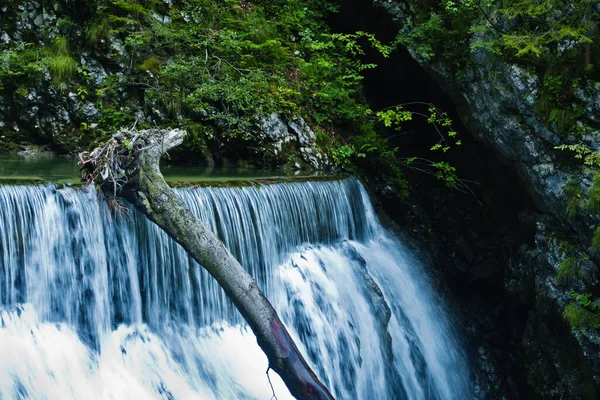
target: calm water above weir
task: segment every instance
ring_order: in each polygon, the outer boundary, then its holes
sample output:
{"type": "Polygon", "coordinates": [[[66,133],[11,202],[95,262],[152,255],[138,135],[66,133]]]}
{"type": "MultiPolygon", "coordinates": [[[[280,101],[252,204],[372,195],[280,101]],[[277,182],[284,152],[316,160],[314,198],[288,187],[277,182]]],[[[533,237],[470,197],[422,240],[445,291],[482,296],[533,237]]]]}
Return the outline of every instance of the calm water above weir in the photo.
{"type": "MultiPolygon", "coordinates": [[[[7,156],[0,156],[0,183],[9,181],[13,183],[21,181],[28,183],[41,182],[39,183],[74,184],[80,182],[81,174],[75,158],[58,157],[38,158],[27,158],[7,156]]],[[[318,174],[312,174],[256,169],[232,168],[213,168],[172,165],[162,165],[161,170],[168,182],[188,183],[203,182],[217,182],[262,179],[297,178],[319,176],[318,174]]]]}
{"type": "MultiPolygon", "coordinates": [[[[250,330],[214,280],[158,228],[134,210],[124,216],[114,216],[94,188],[0,185],[0,399],[270,399],[272,394],[266,374],[267,361],[250,330]]],[[[195,215],[207,223],[257,280],[320,378],[339,399],[364,400],[429,399],[442,400],[474,398],[468,367],[454,330],[420,263],[379,224],[363,186],[355,178],[322,182],[297,182],[235,188],[189,188],[175,189],[195,215]]],[[[275,392],[280,400],[292,398],[280,379],[271,371],[275,392]]]]}

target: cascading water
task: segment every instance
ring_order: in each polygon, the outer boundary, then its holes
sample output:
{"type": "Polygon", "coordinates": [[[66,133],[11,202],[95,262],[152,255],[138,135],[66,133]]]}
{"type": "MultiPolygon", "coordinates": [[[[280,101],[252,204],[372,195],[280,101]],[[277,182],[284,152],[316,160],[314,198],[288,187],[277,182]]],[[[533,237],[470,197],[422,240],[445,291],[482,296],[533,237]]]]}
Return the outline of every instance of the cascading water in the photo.
{"type": "MultiPolygon", "coordinates": [[[[24,186],[0,186],[0,399],[271,399],[272,392],[266,375],[267,361],[248,327],[212,278],[163,232],[135,211],[115,217],[93,188],[82,189],[24,186]]],[[[339,181],[274,184],[258,187],[177,189],[189,208],[218,234],[241,263],[250,271],[270,300],[320,378],[339,399],[464,399],[473,397],[466,363],[446,316],[417,261],[379,225],[364,189],[355,178],[339,181]]],[[[278,399],[292,398],[279,377],[269,372],[278,399]]]]}

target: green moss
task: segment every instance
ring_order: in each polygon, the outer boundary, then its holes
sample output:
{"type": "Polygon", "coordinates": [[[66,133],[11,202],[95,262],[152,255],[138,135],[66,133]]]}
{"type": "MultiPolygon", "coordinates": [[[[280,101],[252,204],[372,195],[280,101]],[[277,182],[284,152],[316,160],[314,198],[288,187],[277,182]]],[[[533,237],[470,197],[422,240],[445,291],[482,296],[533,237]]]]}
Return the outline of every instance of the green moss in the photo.
{"type": "Polygon", "coordinates": [[[575,278],[580,274],[578,267],[578,261],[576,257],[571,256],[567,257],[560,261],[558,270],[556,276],[559,283],[564,285],[568,283],[575,278]]]}
{"type": "Polygon", "coordinates": [[[16,186],[27,185],[37,185],[47,183],[42,179],[33,178],[29,179],[20,179],[4,178],[0,178],[0,185],[12,185],[16,186]]]}
{"type": "Polygon", "coordinates": [[[152,56],[147,58],[140,64],[138,68],[143,71],[148,71],[154,73],[156,73],[160,71],[161,66],[162,62],[159,58],[155,56],[152,56]]]}
{"type": "Polygon", "coordinates": [[[551,126],[555,127],[556,132],[560,135],[566,135],[571,134],[574,130],[576,123],[579,119],[581,115],[577,108],[573,107],[574,108],[567,108],[559,109],[555,108],[551,110],[547,117],[548,122],[551,126]]]}
{"type": "Polygon", "coordinates": [[[577,305],[576,303],[572,302],[565,307],[563,314],[563,318],[569,323],[570,327],[574,330],[581,329],[582,327],[587,325],[587,323],[590,319],[589,312],[588,312],[577,305]]]}
{"type": "Polygon", "coordinates": [[[583,193],[580,182],[573,179],[567,182],[567,183],[563,189],[566,196],[567,201],[566,206],[566,214],[568,218],[573,218],[578,213],[579,209],[583,206],[584,202],[584,198],[583,193]]]}
{"type": "Polygon", "coordinates": [[[15,152],[19,149],[18,145],[13,141],[12,135],[8,135],[2,134],[4,133],[0,131],[0,154],[9,154],[15,152]]]}
{"type": "Polygon", "coordinates": [[[230,188],[237,188],[253,186],[258,187],[264,185],[299,182],[323,182],[341,180],[348,178],[348,175],[324,175],[322,176],[308,176],[288,177],[266,178],[261,178],[246,180],[242,179],[220,180],[206,180],[179,182],[167,182],[169,186],[174,188],[187,187],[207,187],[230,188]]]}
{"type": "Polygon", "coordinates": [[[593,178],[593,182],[589,189],[587,196],[587,205],[589,209],[597,213],[600,213],[600,173],[596,173],[593,178]]]}
{"type": "Polygon", "coordinates": [[[583,328],[590,327],[597,329],[600,327],[600,314],[596,312],[591,311],[583,307],[576,302],[572,302],[566,306],[563,313],[563,317],[569,324],[572,330],[578,330],[583,328]]]}
{"type": "Polygon", "coordinates": [[[596,228],[593,234],[591,245],[592,248],[594,252],[599,253],[600,251],[600,227],[599,227],[597,228],[596,228]]]}
{"type": "Polygon", "coordinates": [[[44,62],[48,67],[55,85],[62,90],[66,89],[69,81],[73,76],[77,68],[77,63],[71,55],[68,46],[67,38],[60,36],[54,40],[53,44],[50,48],[46,50],[47,55],[44,60],[44,62]]]}
{"type": "Polygon", "coordinates": [[[567,305],[563,313],[563,316],[569,323],[574,330],[589,327],[596,329],[600,329],[600,313],[598,310],[598,305],[595,300],[593,300],[591,293],[580,293],[572,291],[568,294],[575,300],[567,305]]]}
{"type": "Polygon", "coordinates": [[[572,252],[575,248],[575,246],[569,241],[564,239],[560,239],[559,241],[558,239],[558,246],[559,254],[561,257],[568,253],[572,252]]]}

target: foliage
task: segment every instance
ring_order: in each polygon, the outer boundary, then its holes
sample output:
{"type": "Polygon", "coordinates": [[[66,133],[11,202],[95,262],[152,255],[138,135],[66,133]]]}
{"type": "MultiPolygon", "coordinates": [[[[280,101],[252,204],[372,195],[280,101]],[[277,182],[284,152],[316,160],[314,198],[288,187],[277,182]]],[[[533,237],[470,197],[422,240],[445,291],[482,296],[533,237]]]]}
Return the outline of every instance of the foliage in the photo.
{"type": "Polygon", "coordinates": [[[569,283],[571,280],[577,276],[579,272],[578,267],[578,261],[576,257],[570,256],[566,257],[559,262],[559,267],[556,276],[559,283],[564,285],[569,283]]]}
{"type": "Polygon", "coordinates": [[[12,93],[13,95],[23,89],[34,85],[43,69],[39,52],[34,45],[27,43],[21,43],[15,47],[2,49],[0,46],[0,90],[5,93],[12,93]]]}
{"type": "MultiPolygon", "coordinates": [[[[423,105],[429,110],[421,113],[414,103],[373,111],[363,98],[362,87],[365,72],[377,67],[368,59],[373,50],[386,59],[402,40],[418,42],[416,37],[400,37],[391,43],[382,43],[370,32],[332,33],[327,23],[329,15],[337,11],[337,3],[327,0],[276,0],[236,1],[182,0],[170,2],[159,0],[104,0],[91,2],[73,1],[56,1],[45,7],[57,17],[28,39],[46,44],[40,51],[33,44],[7,45],[0,49],[0,94],[26,95],[30,88],[48,89],[48,73],[52,78],[50,84],[64,93],[74,93],[77,100],[92,104],[99,111],[92,118],[80,112],[71,119],[81,142],[91,147],[106,139],[109,132],[135,123],[140,128],[173,126],[186,128],[191,132],[184,144],[188,150],[205,153],[208,146],[256,147],[265,136],[260,133],[262,117],[275,113],[288,121],[302,115],[320,136],[319,142],[331,161],[340,168],[360,174],[377,172],[393,182],[400,192],[406,193],[405,169],[421,171],[437,177],[451,187],[462,187],[455,169],[442,158],[452,147],[460,145],[448,116],[432,105],[423,105]],[[431,144],[431,158],[412,158],[390,145],[381,132],[401,131],[404,123],[418,117],[424,118],[439,134],[439,140],[431,144]],[[109,75],[98,80],[96,66],[90,60],[99,62],[109,75]],[[137,114],[150,117],[138,120],[137,114]]],[[[433,17],[421,34],[424,40],[433,29],[441,36],[447,33],[440,14],[433,17]]],[[[18,15],[19,0],[11,0],[8,14],[18,15]]],[[[426,43],[423,48],[433,55],[437,48],[426,43]]],[[[7,24],[0,20],[3,28],[15,29],[14,21],[7,24]]],[[[464,36],[461,32],[453,31],[452,35],[464,36]]]]}
{"type": "MultiPolygon", "coordinates": [[[[600,172],[594,172],[592,183],[585,194],[582,188],[581,183],[573,179],[568,182],[563,189],[567,199],[566,206],[566,214],[568,218],[572,218],[576,216],[579,211],[584,208],[598,214],[600,211],[600,172]]],[[[596,228],[593,234],[591,245],[593,251],[600,252],[600,228],[596,228]]],[[[597,167],[594,161],[593,166],[597,167]]]]}
{"type": "Polygon", "coordinates": [[[98,128],[100,131],[104,131],[104,135],[100,139],[103,140],[109,137],[111,133],[116,131],[126,126],[130,126],[134,123],[135,119],[130,110],[111,108],[113,107],[106,107],[103,113],[100,117],[98,123],[98,128]]]}
{"type": "Polygon", "coordinates": [[[592,249],[597,253],[599,253],[600,251],[600,228],[596,228],[593,234],[592,241],[592,249]]]}
{"type": "Polygon", "coordinates": [[[397,42],[406,46],[414,51],[416,55],[425,60],[432,60],[438,54],[445,54],[435,50],[444,43],[440,38],[446,33],[445,24],[445,19],[440,13],[432,12],[427,20],[417,25],[408,33],[400,32],[396,40],[397,42]]]}
{"type": "Polygon", "coordinates": [[[563,151],[569,151],[573,154],[575,158],[582,161],[586,165],[592,167],[596,167],[600,166],[600,153],[591,149],[586,145],[582,143],[568,145],[564,144],[559,146],[556,146],[555,149],[563,151]]]}
{"type": "Polygon", "coordinates": [[[380,111],[376,113],[377,119],[386,127],[392,127],[396,130],[400,131],[403,123],[412,120],[413,115],[412,112],[408,111],[402,106],[398,106],[385,110],[380,111]]]}
{"type": "Polygon", "coordinates": [[[72,78],[76,71],[77,67],[77,63],[71,55],[68,46],[68,42],[66,37],[61,36],[55,39],[51,47],[44,51],[45,56],[42,62],[48,69],[52,77],[54,83],[60,90],[67,90],[68,81],[72,78]]]}
{"type": "Polygon", "coordinates": [[[432,62],[443,59],[446,68],[458,78],[465,75],[464,70],[475,62],[469,52],[487,52],[492,58],[519,64],[526,69],[535,72],[541,83],[537,89],[535,109],[544,118],[548,125],[564,136],[572,134],[579,138],[578,123],[585,115],[581,102],[574,94],[575,90],[586,86],[588,82],[598,80],[600,68],[592,61],[600,49],[600,30],[596,29],[593,10],[594,2],[587,0],[575,0],[567,2],[560,0],[508,0],[500,2],[489,0],[443,0],[439,2],[423,2],[417,7],[413,25],[409,31],[403,30],[398,35],[397,41],[407,46],[415,55],[432,62]]]}
{"type": "Polygon", "coordinates": [[[569,294],[575,300],[566,306],[562,316],[569,322],[572,329],[575,330],[581,329],[587,327],[591,327],[595,329],[600,329],[600,314],[598,311],[598,305],[591,297],[590,293],[581,294],[572,290],[569,294]]]}
{"type": "Polygon", "coordinates": [[[587,195],[587,207],[592,211],[596,213],[600,213],[600,174],[596,173],[593,178],[592,185],[589,187],[587,195]]]}
{"type": "Polygon", "coordinates": [[[568,218],[572,218],[576,215],[579,210],[583,205],[584,198],[580,183],[578,181],[571,179],[565,186],[563,189],[567,199],[567,203],[566,214],[568,218]]]}
{"type": "MultiPolygon", "coordinates": [[[[393,48],[381,44],[371,33],[335,34],[330,32],[325,20],[327,14],[336,10],[334,4],[325,0],[258,1],[254,3],[230,1],[187,0],[167,4],[160,0],[140,1],[107,0],[74,6],[67,2],[56,2],[51,6],[59,18],[55,26],[39,32],[39,40],[51,43],[38,52],[33,44],[9,45],[0,48],[0,84],[13,93],[20,87],[36,87],[43,81],[44,71],[50,72],[55,87],[76,92],[80,98],[93,101],[101,112],[113,110],[126,105],[136,109],[150,108],[156,104],[168,110],[170,120],[214,124],[225,138],[251,139],[252,132],[261,116],[275,112],[285,117],[312,116],[313,122],[322,125],[354,125],[354,121],[365,117],[368,108],[360,97],[362,72],[376,66],[359,61],[364,54],[362,46],[368,44],[387,57],[393,48]],[[119,76],[112,75],[97,87],[89,80],[75,75],[78,65],[72,55],[73,51],[91,53],[95,59],[107,59],[107,63],[119,76]],[[74,37],[79,30],[84,32],[92,47],[74,37]],[[71,37],[46,35],[54,29],[71,33],[71,37]]],[[[9,4],[8,14],[19,15],[18,0],[9,4]]],[[[12,29],[1,20],[3,28],[12,29]]],[[[84,121],[89,124],[102,121],[84,121]]]]}
{"type": "Polygon", "coordinates": [[[454,13],[458,13],[462,10],[467,10],[472,11],[477,9],[481,7],[490,7],[494,1],[490,0],[443,0],[442,3],[444,8],[447,12],[454,13]]]}
{"type": "Polygon", "coordinates": [[[530,53],[538,57],[545,52],[552,50],[554,46],[561,44],[565,46],[575,46],[592,42],[590,35],[592,25],[588,16],[591,12],[592,2],[588,0],[575,0],[567,4],[559,0],[513,0],[502,11],[512,21],[522,21],[520,28],[513,33],[504,35],[504,40],[506,47],[515,51],[517,56],[523,56],[530,53]]]}
{"type": "Polygon", "coordinates": [[[473,24],[472,29],[481,30],[482,25],[488,25],[486,31],[501,40],[503,48],[518,57],[534,56],[540,57],[559,49],[592,43],[593,22],[590,17],[592,10],[593,2],[588,0],[576,0],[566,3],[560,0],[508,0],[500,3],[489,0],[480,1],[470,0],[442,0],[441,10],[447,17],[468,16],[473,24]],[[490,19],[489,14],[497,10],[500,16],[504,17],[508,22],[502,30],[490,19]]]}
{"type": "MultiPolygon", "coordinates": [[[[330,154],[332,158],[335,165],[344,169],[347,169],[351,166],[352,156],[356,154],[355,146],[345,144],[340,146],[330,149],[330,154]]],[[[364,153],[360,153],[356,156],[364,157],[364,153]]]]}
{"type": "MultiPolygon", "coordinates": [[[[445,153],[450,150],[452,146],[460,146],[461,142],[457,137],[457,133],[452,127],[452,122],[446,113],[429,103],[412,102],[407,104],[397,105],[374,113],[370,110],[366,111],[371,117],[362,128],[362,134],[354,137],[347,143],[335,143],[327,149],[336,166],[346,169],[352,169],[353,166],[371,164],[368,170],[381,171],[380,163],[386,164],[384,168],[392,170],[391,176],[400,176],[400,168],[410,169],[434,176],[445,182],[447,187],[463,190],[468,187],[458,178],[456,168],[445,161],[436,161],[420,157],[399,157],[399,148],[391,148],[386,140],[377,133],[376,127],[402,132],[403,124],[416,118],[423,118],[427,123],[432,125],[439,136],[439,140],[431,146],[430,151],[434,154],[438,152],[445,153]],[[417,106],[426,106],[427,113],[422,112],[417,106]],[[398,157],[404,163],[397,164],[398,157]]],[[[404,184],[399,184],[399,192],[405,192],[404,184]]]]}

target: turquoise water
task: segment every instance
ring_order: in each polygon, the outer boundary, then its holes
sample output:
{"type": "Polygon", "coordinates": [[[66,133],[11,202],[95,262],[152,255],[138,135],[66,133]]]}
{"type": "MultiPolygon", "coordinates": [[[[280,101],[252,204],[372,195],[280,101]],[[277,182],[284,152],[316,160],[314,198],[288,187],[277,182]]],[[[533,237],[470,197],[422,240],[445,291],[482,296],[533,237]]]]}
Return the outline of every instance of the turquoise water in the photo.
{"type": "Polygon", "coordinates": [[[77,165],[77,160],[73,158],[33,158],[29,159],[18,157],[0,157],[0,180],[12,180],[37,181],[63,183],[74,183],[79,182],[81,174],[77,165]]]}
{"type": "MultiPolygon", "coordinates": [[[[0,182],[38,182],[72,184],[80,182],[81,174],[75,158],[56,157],[52,158],[34,158],[30,159],[18,157],[0,157],[0,182]]],[[[246,181],[259,179],[302,178],[317,176],[317,174],[297,173],[287,173],[282,171],[240,168],[213,168],[186,166],[164,165],[161,169],[167,181],[174,183],[186,183],[220,181],[246,181]]]]}

